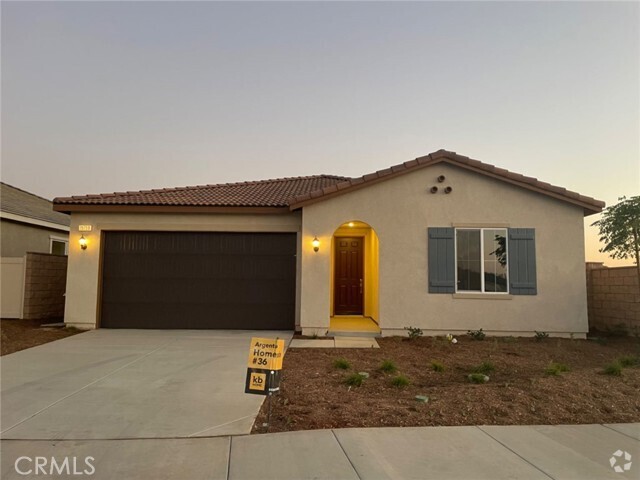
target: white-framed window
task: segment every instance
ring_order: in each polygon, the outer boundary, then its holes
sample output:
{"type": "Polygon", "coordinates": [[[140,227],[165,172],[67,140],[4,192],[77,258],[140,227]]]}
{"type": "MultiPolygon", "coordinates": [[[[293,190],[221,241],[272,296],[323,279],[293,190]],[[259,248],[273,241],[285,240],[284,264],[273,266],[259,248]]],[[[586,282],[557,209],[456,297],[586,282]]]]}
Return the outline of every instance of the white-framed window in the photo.
{"type": "Polygon", "coordinates": [[[60,237],[50,236],[50,253],[57,255],[68,255],[68,240],[64,238],[60,237]]]}
{"type": "Polygon", "coordinates": [[[455,252],[456,292],[467,293],[482,293],[501,294],[508,293],[508,263],[507,240],[507,228],[455,228],[455,252]]]}

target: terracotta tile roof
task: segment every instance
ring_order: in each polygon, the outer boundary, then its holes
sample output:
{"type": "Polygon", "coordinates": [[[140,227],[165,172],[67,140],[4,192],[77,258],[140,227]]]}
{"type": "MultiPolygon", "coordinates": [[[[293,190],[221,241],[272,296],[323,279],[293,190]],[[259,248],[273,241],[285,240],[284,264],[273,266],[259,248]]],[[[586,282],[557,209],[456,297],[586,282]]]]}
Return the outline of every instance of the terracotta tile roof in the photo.
{"type": "Polygon", "coordinates": [[[57,206],[74,205],[164,206],[217,207],[288,207],[291,200],[299,196],[312,191],[319,191],[328,186],[348,180],[348,177],[325,175],[294,177],[257,181],[158,189],[150,190],[110,193],[56,198],[53,203],[57,206]]]}
{"type": "Polygon", "coordinates": [[[585,215],[601,212],[606,203],[590,197],[584,196],[572,191],[516,173],[446,150],[440,150],[431,154],[356,178],[351,178],[298,196],[292,201],[290,206],[292,210],[351,190],[359,188],[428,166],[440,163],[448,163],[508,182],[518,186],[557,198],[583,207],[585,215]]]}
{"type": "Polygon", "coordinates": [[[152,207],[156,206],[173,207],[271,207],[297,209],[306,205],[422,168],[439,163],[447,163],[485,175],[583,207],[585,214],[599,213],[605,206],[604,202],[519,174],[445,150],[441,150],[386,169],[355,178],[329,175],[284,178],[258,181],[185,187],[79,196],[53,199],[56,211],[72,211],[74,206],[120,206],[152,207]]]}
{"type": "Polygon", "coordinates": [[[53,211],[51,201],[0,181],[0,210],[3,212],[48,222],[68,227],[70,224],[70,217],[66,214],[53,211]]]}

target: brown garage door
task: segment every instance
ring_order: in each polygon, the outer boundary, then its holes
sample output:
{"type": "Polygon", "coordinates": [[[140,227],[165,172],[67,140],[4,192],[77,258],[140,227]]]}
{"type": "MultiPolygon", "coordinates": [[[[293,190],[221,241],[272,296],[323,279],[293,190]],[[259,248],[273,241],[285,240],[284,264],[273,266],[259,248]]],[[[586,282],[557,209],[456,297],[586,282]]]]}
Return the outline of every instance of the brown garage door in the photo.
{"type": "Polygon", "coordinates": [[[287,233],[215,233],[193,232],[104,232],[101,328],[208,329],[295,329],[296,234],[287,233]]]}

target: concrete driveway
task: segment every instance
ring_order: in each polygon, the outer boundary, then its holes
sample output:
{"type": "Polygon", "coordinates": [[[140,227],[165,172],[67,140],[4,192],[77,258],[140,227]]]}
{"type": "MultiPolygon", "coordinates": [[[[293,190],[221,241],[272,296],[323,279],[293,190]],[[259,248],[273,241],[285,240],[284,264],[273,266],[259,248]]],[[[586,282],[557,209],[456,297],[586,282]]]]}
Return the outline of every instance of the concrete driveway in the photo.
{"type": "Polygon", "coordinates": [[[1,439],[64,440],[167,438],[185,438],[245,434],[249,432],[263,400],[261,396],[244,394],[244,383],[250,336],[279,337],[290,341],[293,332],[208,331],[178,330],[95,330],[2,357],[1,361],[1,439]]]}

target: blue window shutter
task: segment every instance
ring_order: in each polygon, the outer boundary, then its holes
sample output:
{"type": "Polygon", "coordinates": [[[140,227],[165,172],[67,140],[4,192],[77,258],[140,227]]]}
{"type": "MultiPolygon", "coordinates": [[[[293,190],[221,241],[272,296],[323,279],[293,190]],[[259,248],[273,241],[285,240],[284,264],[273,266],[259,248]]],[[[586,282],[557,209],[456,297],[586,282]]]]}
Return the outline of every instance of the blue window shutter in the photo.
{"type": "Polygon", "coordinates": [[[510,293],[514,295],[537,295],[536,268],[535,237],[535,230],[530,228],[510,228],[508,231],[508,255],[509,275],[510,293]]]}
{"type": "Polygon", "coordinates": [[[454,238],[454,228],[428,228],[428,275],[429,287],[428,291],[431,293],[455,293],[455,261],[454,238]]]}

